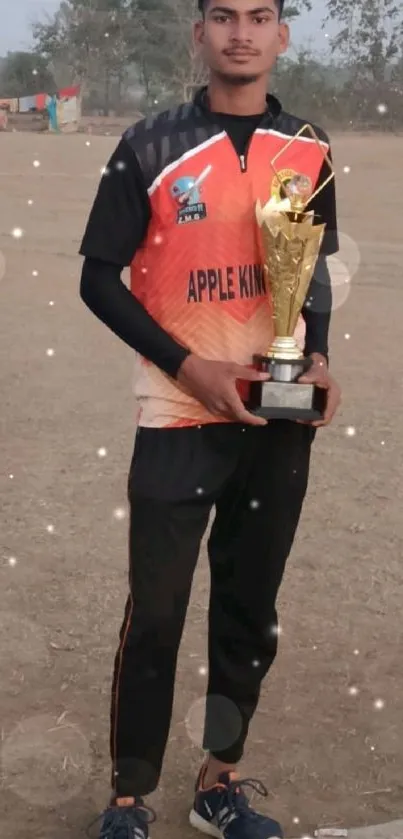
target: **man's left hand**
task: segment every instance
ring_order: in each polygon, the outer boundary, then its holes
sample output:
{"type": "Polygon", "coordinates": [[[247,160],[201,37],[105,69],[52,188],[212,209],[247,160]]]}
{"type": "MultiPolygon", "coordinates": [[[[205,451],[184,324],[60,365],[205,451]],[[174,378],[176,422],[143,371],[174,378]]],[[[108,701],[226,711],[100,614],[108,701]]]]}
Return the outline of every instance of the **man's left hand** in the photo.
{"type": "Polygon", "coordinates": [[[341,391],[339,386],[335,380],[329,373],[326,358],[320,354],[314,353],[311,356],[313,363],[308,372],[299,378],[298,382],[304,384],[313,384],[322,389],[327,390],[326,403],[323,419],[309,423],[314,427],[320,427],[329,425],[337,411],[341,401],[341,391]]]}

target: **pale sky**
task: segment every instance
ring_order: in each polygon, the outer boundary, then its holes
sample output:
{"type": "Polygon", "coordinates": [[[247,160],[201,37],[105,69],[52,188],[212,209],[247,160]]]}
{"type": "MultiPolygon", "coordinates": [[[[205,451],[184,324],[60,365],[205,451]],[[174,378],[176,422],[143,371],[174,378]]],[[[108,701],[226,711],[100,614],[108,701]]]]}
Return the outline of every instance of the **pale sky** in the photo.
{"type": "MultiPolygon", "coordinates": [[[[31,44],[30,29],[30,22],[43,18],[46,12],[52,13],[59,7],[57,0],[0,0],[1,23],[0,32],[0,55],[5,55],[8,49],[9,51],[29,49],[31,44]]],[[[293,27],[293,37],[296,45],[299,46],[305,42],[313,50],[326,50],[327,42],[324,30],[320,29],[323,16],[323,0],[313,0],[313,12],[303,14],[293,27]]]]}

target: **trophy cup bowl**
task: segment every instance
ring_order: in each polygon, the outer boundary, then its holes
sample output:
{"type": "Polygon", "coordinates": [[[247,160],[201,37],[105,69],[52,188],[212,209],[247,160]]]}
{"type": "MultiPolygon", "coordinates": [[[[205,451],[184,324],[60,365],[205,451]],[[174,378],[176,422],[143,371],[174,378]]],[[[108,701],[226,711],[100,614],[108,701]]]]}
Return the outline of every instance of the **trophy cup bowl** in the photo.
{"type": "Polygon", "coordinates": [[[307,176],[301,174],[294,176],[284,188],[287,198],[281,201],[272,198],[264,207],[257,201],[256,214],[261,231],[264,252],[266,280],[272,301],[274,340],[265,355],[256,355],[253,360],[256,370],[270,374],[270,381],[251,383],[248,408],[254,413],[267,419],[301,420],[310,422],[322,419],[325,406],[326,392],[314,385],[299,383],[299,379],[312,366],[312,359],[304,357],[294,337],[299,316],[304,305],[325,232],[325,225],[313,225],[314,213],[304,211],[312,196],[312,182],[307,176]]]}

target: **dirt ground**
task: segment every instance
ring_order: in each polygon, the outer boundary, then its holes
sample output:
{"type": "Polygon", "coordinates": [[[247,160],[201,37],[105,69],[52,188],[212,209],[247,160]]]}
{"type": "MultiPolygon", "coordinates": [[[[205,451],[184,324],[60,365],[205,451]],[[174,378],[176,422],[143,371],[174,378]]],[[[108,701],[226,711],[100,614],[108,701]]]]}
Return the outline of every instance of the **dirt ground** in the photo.
{"type": "MultiPolygon", "coordinates": [[[[111,670],[126,593],[127,553],[126,478],[133,445],[135,416],[131,352],[91,315],[77,296],[81,262],[77,250],[102,166],[117,141],[112,137],[17,134],[0,135],[0,364],[1,368],[0,471],[1,514],[0,577],[1,836],[8,839],[76,839],[106,803],[109,790],[108,723],[111,670]],[[10,234],[16,227],[25,231],[20,239],[10,234]]],[[[333,367],[344,388],[344,405],[333,426],[317,435],[309,494],[282,590],[280,608],[282,632],[278,659],[265,685],[242,770],[244,775],[262,778],[270,792],[262,807],[284,822],[288,837],[309,834],[318,826],[360,826],[403,817],[403,771],[402,570],[403,545],[401,323],[402,310],[401,137],[342,135],[334,138],[342,248],[341,257],[353,273],[351,284],[345,283],[345,269],[334,262],[336,308],[332,326],[333,367]]],[[[150,801],[160,814],[152,837],[192,837],[186,818],[201,752],[198,745],[206,659],[207,562],[204,549],[198,567],[179,664],[175,711],[161,788],[150,801]]]]}

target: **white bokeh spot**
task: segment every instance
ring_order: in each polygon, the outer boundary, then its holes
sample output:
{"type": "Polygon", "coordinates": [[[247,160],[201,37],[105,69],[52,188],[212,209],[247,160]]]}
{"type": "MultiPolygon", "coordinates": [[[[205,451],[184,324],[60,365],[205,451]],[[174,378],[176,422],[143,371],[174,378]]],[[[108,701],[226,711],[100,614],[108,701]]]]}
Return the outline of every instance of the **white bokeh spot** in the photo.
{"type": "Polygon", "coordinates": [[[19,227],[15,227],[11,232],[11,234],[15,239],[19,239],[23,237],[24,233],[23,229],[19,227]]]}
{"type": "Polygon", "coordinates": [[[218,722],[216,731],[211,725],[210,727],[209,750],[214,751],[222,751],[230,747],[237,741],[242,729],[242,719],[239,709],[231,700],[224,696],[214,695],[205,696],[193,702],[185,719],[185,724],[188,735],[192,743],[199,748],[203,746],[204,725],[207,709],[211,718],[213,710],[218,722]],[[221,724],[225,719],[225,725],[221,724]]]}
{"type": "Polygon", "coordinates": [[[351,287],[351,275],[348,266],[337,256],[333,255],[327,258],[327,263],[331,280],[332,298],[332,310],[334,311],[346,303],[350,293],[351,287]]]}
{"type": "Polygon", "coordinates": [[[78,795],[88,782],[92,766],[90,744],[78,725],[70,721],[66,711],[58,717],[48,715],[35,715],[21,720],[2,743],[2,752],[3,786],[32,806],[55,806],[72,799],[78,795]]]}
{"type": "Polygon", "coordinates": [[[338,237],[339,241],[339,250],[337,256],[347,269],[349,274],[349,281],[351,281],[354,276],[358,271],[361,264],[361,254],[360,249],[355,240],[347,234],[341,232],[338,237]]]}

